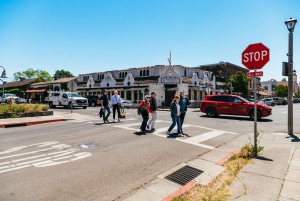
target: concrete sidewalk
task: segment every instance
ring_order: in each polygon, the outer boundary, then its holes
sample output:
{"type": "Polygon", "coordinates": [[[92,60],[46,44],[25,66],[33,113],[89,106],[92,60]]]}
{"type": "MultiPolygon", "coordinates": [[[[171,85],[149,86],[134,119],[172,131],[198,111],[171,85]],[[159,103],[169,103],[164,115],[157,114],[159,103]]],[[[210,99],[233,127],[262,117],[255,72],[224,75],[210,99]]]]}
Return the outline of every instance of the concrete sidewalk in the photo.
{"type": "Polygon", "coordinates": [[[230,200],[246,201],[250,200],[275,201],[277,200],[284,201],[300,200],[300,141],[299,139],[300,135],[290,136],[284,133],[264,133],[259,136],[260,145],[265,147],[262,152],[253,162],[248,164],[240,171],[235,180],[231,185],[231,189],[233,190],[233,195],[230,200]]]}
{"type": "MultiPolygon", "coordinates": [[[[250,201],[258,200],[263,201],[273,201],[280,200],[284,201],[291,200],[300,200],[300,144],[299,135],[292,136],[282,133],[262,133],[258,138],[260,146],[264,146],[264,150],[259,155],[253,162],[246,165],[239,173],[234,181],[230,186],[233,192],[233,196],[229,200],[250,201]]],[[[154,180],[135,190],[125,195],[118,199],[124,201],[170,201],[175,197],[180,195],[191,189],[197,184],[206,185],[223,172],[224,168],[221,165],[233,154],[229,154],[241,147],[247,142],[249,142],[249,137],[253,140],[253,133],[249,133],[240,136],[229,142],[190,161],[187,161],[157,176],[154,180]],[[186,165],[188,165],[202,170],[205,172],[184,186],[181,186],[165,179],[165,176],[186,165]]]]}
{"type": "Polygon", "coordinates": [[[0,128],[3,128],[15,126],[27,126],[37,124],[48,123],[61,121],[72,120],[78,120],[91,118],[92,117],[88,115],[84,115],[77,113],[72,113],[64,111],[55,111],[54,115],[48,116],[29,117],[19,118],[0,119],[0,128]]]}

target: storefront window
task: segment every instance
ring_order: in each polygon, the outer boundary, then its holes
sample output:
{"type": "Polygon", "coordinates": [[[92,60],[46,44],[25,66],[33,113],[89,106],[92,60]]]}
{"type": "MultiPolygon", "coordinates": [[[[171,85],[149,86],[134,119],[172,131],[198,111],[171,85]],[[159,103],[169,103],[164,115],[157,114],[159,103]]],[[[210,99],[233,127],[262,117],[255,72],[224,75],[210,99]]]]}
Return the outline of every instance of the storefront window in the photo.
{"type": "Polygon", "coordinates": [[[132,99],[131,96],[131,91],[126,91],[126,98],[127,100],[131,100],[132,99]]]}
{"type": "Polygon", "coordinates": [[[139,91],[139,100],[143,100],[143,91],[142,93],[140,89],[139,91]]]}
{"type": "Polygon", "coordinates": [[[122,99],[123,97],[124,99],[124,91],[121,91],[120,95],[122,99]]]}
{"type": "Polygon", "coordinates": [[[197,100],[197,92],[198,91],[194,90],[194,100],[197,100]]]}
{"type": "Polygon", "coordinates": [[[189,88],[188,93],[188,97],[191,101],[191,90],[189,88]]]}
{"type": "Polygon", "coordinates": [[[138,95],[137,91],[134,91],[134,100],[138,100],[138,96],[137,93],[138,95]]]}

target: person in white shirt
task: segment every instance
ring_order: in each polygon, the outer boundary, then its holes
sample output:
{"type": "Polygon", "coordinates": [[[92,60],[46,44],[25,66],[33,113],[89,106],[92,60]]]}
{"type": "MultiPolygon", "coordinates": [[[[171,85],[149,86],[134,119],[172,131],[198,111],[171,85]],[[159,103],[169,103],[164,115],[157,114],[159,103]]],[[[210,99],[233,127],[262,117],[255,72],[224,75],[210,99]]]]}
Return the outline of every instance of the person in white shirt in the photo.
{"type": "Polygon", "coordinates": [[[118,93],[115,89],[114,94],[111,98],[111,101],[110,101],[113,108],[113,122],[115,122],[115,115],[117,109],[118,115],[118,122],[120,122],[120,109],[122,106],[122,100],[118,94],[118,93]]]}

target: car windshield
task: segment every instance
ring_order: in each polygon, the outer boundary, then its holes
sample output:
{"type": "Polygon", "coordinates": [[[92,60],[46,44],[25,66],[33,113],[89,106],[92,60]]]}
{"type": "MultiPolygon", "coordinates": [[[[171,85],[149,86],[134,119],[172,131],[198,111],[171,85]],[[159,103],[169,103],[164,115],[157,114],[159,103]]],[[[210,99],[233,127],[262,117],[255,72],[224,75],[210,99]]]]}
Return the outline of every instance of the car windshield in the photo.
{"type": "Polygon", "coordinates": [[[71,96],[74,97],[81,97],[81,95],[77,93],[73,93],[69,92],[70,93],[66,93],[70,98],[71,96]]]}

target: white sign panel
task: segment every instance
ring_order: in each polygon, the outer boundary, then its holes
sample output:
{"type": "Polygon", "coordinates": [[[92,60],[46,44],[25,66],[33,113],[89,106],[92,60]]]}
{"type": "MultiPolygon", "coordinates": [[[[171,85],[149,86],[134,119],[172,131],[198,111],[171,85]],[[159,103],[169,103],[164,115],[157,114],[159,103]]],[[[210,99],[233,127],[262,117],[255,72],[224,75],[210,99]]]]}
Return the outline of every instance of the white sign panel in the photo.
{"type": "Polygon", "coordinates": [[[162,80],[162,83],[180,83],[180,78],[162,78],[161,82],[162,80]]]}

